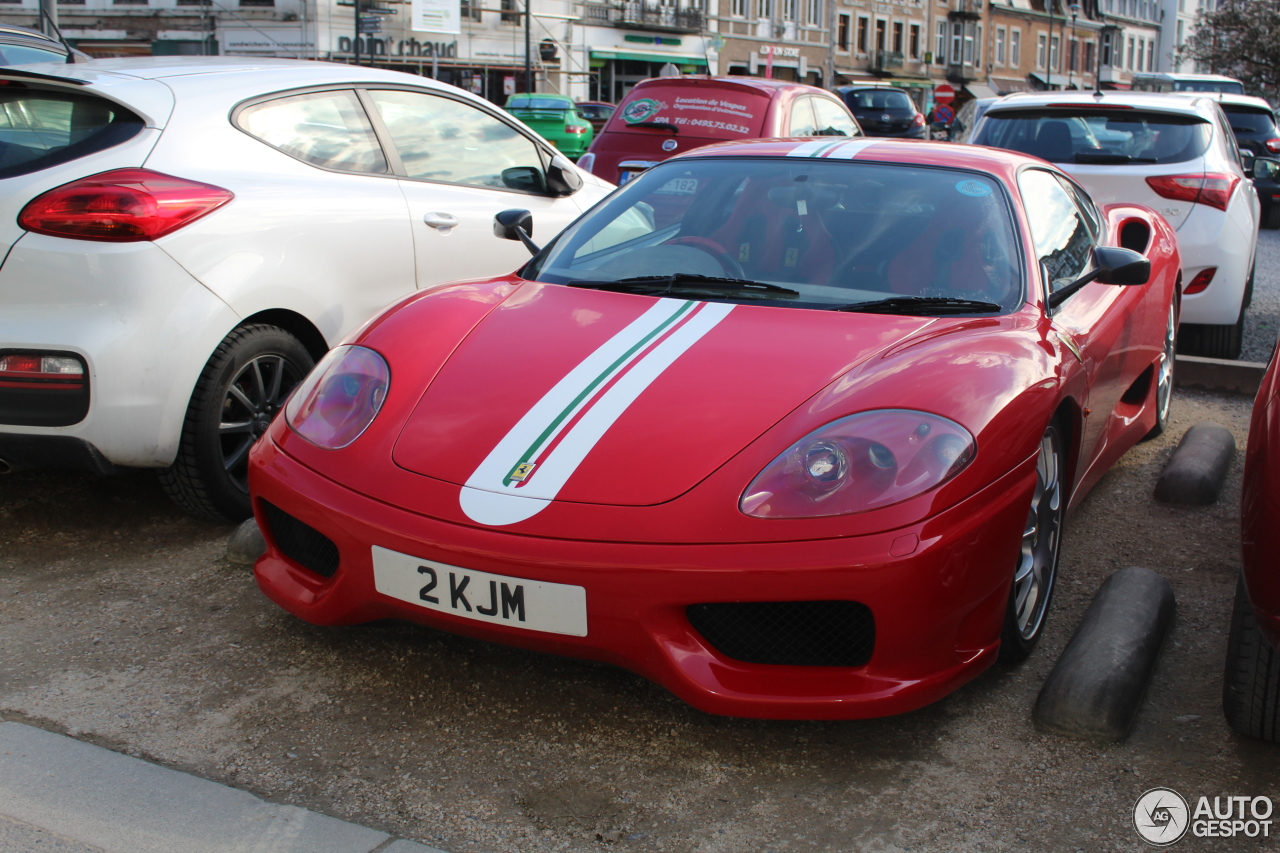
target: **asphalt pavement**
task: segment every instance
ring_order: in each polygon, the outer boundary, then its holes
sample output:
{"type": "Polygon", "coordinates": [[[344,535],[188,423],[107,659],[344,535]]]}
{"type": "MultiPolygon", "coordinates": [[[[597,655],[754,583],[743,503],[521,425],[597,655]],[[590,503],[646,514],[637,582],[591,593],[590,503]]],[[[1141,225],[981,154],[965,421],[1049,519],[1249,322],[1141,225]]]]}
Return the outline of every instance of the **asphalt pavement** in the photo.
{"type": "Polygon", "coordinates": [[[1241,356],[1241,361],[1268,362],[1280,332],[1280,230],[1262,229],[1259,235],[1254,292],[1251,306],[1246,313],[1244,338],[1241,356]]]}

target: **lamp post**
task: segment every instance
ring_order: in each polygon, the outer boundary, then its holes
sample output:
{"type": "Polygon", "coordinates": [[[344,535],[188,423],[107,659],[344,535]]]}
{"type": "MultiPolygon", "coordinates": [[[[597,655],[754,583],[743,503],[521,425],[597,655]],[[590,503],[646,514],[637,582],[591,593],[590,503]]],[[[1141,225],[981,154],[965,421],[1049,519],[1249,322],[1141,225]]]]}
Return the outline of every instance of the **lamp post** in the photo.
{"type": "Polygon", "coordinates": [[[1046,0],[1050,19],[1050,26],[1049,28],[1046,63],[1047,70],[1046,79],[1046,91],[1052,91],[1052,74],[1053,66],[1052,43],[1052,28],[1055,20],[1054,13],[1054,4],[1055,0],[1046,0]]]}
{"type": "Polygon", "coordinates": [[[525,67],[524,71],[525,91],[528,95],[533,93],[532,81],[531,40],[531,0],[525,0],[524,26],[525,44],[525,67]]]}
{"type": "Polygon", "coordinates": [[[1068,55],[1068,89],[1072,88],[1072,76],[1076,59],[1076,22],[1078,14],[1081,10],[1081,6],[1077,3],[1073,3],[1068,7],[1071,14],[1072,31],[1071,42],[1071,49],[1068,55]]]}

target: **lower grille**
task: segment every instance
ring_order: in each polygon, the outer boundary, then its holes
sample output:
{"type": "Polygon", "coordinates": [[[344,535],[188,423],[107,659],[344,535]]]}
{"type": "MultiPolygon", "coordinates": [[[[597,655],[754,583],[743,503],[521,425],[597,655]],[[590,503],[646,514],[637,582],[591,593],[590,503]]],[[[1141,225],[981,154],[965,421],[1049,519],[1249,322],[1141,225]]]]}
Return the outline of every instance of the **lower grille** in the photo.
{"type": "Polygon", "coordinates": [[[327,537],[315,529],[263,499],[262,504],[272,537],[281,553],[297,564],[323,577],[333,577],[339,565],[339,552],[337,546],[327,537]]]}
{"type": "Polygon", "coordinates": [[[875,642],[874,616],[866,605],[850,601],[805,601],[801,602],[762,602],[697,604],[687,607],[687,617],[695,629],[716,649],[727,657],[748,663],[799,666],[863,666],[870,660],[875,642]]]}

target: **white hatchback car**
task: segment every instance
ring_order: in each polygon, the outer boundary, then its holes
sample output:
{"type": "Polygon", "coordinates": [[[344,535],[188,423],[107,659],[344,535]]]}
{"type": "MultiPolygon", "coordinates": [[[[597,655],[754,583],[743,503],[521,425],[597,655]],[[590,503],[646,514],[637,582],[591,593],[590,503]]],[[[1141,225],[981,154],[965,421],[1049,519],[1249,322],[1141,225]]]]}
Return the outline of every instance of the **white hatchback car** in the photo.
{"type": "Polygon", "coordinates": [[[1100,205],[1121,202],[1143,204],[1161,213],[1176,230],[1183,263],[1183,281],[1179,351],[1228,359],[1239,357],[1245,309],[1251,299],[1260,205],[1252,183],[1245,174],[1232,129],[1214,98],[1198,95],[1105,92],[1058,92],[1010,95],[991,105],[974,135],[974,143],[1016,150],[1046,159],[1072,175],[1100,205]]]}
{"type": "Polygon", "coordinates": [[[515,207],[532,211],[541,233],[551,237],[613,188],[578,169],[541,138],[497,107],[453,87],[401,73],[319,62],[174,57],[28,65],[0,71],[0,469],[158,467],[167,492],[184,508],[206,517],[235,520],[250,515],[245,476],[248,449],[317,358],[390,302],[419,289],[461,279],[509,272],[529,261],[524,247],[493,235],[494,213],[515,207]]]}

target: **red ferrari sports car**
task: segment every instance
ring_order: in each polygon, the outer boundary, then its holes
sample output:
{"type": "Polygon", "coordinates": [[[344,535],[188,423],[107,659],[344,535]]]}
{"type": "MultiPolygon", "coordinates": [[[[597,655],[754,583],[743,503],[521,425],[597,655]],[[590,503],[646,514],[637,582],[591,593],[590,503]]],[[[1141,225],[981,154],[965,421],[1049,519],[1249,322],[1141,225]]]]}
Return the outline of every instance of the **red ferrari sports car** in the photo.
{"type": "Polygon", "coordinates": [[[1246,449],[1242,503],[1242,542],[1243,570],[1237,586],[1233,616],[1230,628],[1224,683],[1224,711],[1229,724],[1243,735],[1280,742],[1280,564],[1276,559],[1280,551],[1280,477],[1276,476],[1280,450],[1280,357],[1274,352],[1254,403],[1246,449]]]}
{"type": "Polygon", "coordinates": [[[1072,179],[1045,162],[1010,152],[934,143],[842,139],[753,141],[702,148],[658,165],[604,200],[539,251],[525,210],[499,213],[494,233],[526,242],[537,255],[515,275],[432,288],[394,305],[322,360],[252,452],[250,491],[269,548],[255,566],[260,589],[287,610],[315,624],[342,625],[394,616],[477,638],[617,664],[653,680],[704,711],[750,718],[859,718],[905,712],[944,697],[996,661],[1025,658],[1042,632],[1056,574],[1064,512],[1137,440],[1164,427],[1170,401],[1180,262],[1173,233],[1157,213],[1130,205],[1099,210],[1072,179]]]}

